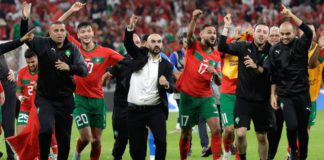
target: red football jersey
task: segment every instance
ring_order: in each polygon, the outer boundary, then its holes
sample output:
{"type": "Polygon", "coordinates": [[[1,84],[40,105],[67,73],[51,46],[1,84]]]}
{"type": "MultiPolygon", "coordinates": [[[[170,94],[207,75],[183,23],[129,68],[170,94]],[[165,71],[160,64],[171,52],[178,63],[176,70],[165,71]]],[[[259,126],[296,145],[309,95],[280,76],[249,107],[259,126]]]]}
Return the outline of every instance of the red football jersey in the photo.
{"type": "Polygon", "coordinates": [[[211,66],[215,67],[218,72],[219,70],[219,64],[221,59],[218,50],[214,50],[214,51],[210,53],[206,53],[206,52],[202,50],[202,45],[197,39],[193,44],[187,48],[185,56],[185,66],[183,71],[179,79],[176,84],[178,90],[187,94],[194,97],[211,97],[213,94],[211,86],[212,74],[207,72],[206,67],[211,66]]]}
{"type": "Polygon", "coordinates": [[[25,99],[21,104],[20,111],[29,112],[30,108],[33,104],[35,99],[36,92],[35,87],[37,82],[38,76],[37,72],[33,74],[29,71],[28,67],[27,66],[19,70],[18,74],[17,89],[18,89],[23,91],[23,95],[29,97],[29,99],[25,99]]]}
{"type": "Polygon", "coordinates": [[[4,92],[4,91],[1,81],[0,83],[0,93],[3,92],[4,92]]]}
{"type": "Polygon", "coordinates": [[[75,44],[80,50],[84,58],[88,68],[88,76],[84,77],[75,76],[76,88],[75,93],[79,95],[88,97],[93,98],[103,98],[104,96],[102,87],[101,78],[106,71],[107,67],[109,67],[115,65],[119,60],[123,59],[123,56],[118,53],[110,48],[106,48],[96,44],[94,48],[90,51],[87,51],[83,50],[81,44],[75,39],[72,36],[68,35],[68,40],[75,44]]]}
{"type": "MultiPolygon", "coordinates": [[[[223,67],[225,63],[229,63],[230,62],[224,62],[224,58],[225,58],[227,57],[223,57],[221,61],[222,75],[221,83],[221,87],[220,92],[224,94],[234,94],[236,93],[237,81],[237,77],[234,79],[232,79],[223,74],[223,70],[226,68],[223,68],[223,67]]],[[[238,61],[235,61],[230,63],[233,63],[232,65],[236,65],[236,66],[238,65],[238,61]]],[[[220,55],[223,56],[224,54],[220,52],[220,55]]]]}

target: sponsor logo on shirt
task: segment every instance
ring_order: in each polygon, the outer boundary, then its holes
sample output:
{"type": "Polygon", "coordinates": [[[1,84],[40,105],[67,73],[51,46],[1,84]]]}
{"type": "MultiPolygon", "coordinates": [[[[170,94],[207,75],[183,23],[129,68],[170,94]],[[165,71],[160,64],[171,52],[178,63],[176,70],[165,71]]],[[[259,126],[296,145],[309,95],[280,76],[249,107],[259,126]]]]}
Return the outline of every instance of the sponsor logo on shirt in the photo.
{"type": "Polygon", "coordinates": [[[70,50],[66,50],[65,53],[65,54],[69,59],[71,55],[71,51],[70,50]]]}

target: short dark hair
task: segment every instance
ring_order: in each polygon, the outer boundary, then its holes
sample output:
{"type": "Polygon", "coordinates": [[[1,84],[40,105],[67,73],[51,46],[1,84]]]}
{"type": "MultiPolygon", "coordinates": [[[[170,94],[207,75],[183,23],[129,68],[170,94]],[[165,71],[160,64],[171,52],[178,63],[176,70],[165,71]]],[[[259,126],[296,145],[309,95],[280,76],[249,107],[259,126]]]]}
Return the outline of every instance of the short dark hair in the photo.
{"type": "Polygon", "coordinates": [[[141,37],[141,41],[144,42],[148,40],[149,34],[146,34],[141,37]]]}
{"type": "Polygon", "coordinates": [[[203,30],[208,27],[212,27],[216,28],[214,25],[210,24],[204,24],[201,29],[202,30],[203,30]]]}
{"type": "Polygon", "coordinates": [[[180,34],[178,38],[179,38],[179,42],[182,46],[183,42],[183,38],[187,38],[187,32],[184,32],[180,34]]]}
{"type": "Polygon", "coordinates": [[[89,22],[82,22],[77,26],[77,30],[78,30],[85,27],[91,27],[91,23],[89,22]]]}
{"type": "Polygon", "coordinates": [[[263,22],[258,22],[260,23],[255,24],[253,28],[255,29],[257,26],[262,25],[270,27],[265,23],[263,22]]]}
{"type": "Polygon", "coordinates": [[[55,25],[65,24],[61,21],[56,21],[50,24],[52,25],[50,26],[55,25]]]}
{"type": "Polygon", "coordinates": [[[30,58],[36,56],[37,56],[35,52],[30,49],[27,49],[25,52],[24,57],[26,58],[30,58]]]}

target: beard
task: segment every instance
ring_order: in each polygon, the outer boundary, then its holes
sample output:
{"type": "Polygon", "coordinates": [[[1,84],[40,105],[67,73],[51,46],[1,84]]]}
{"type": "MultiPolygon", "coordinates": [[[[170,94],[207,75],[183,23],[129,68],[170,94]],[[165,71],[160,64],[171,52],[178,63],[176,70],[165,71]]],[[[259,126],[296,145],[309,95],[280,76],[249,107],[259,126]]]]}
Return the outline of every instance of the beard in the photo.
{"type": "Polygon", "coordinates": [[[150,47],[149,52],[154,55],[158,55],[161,51],[161,48],[157,47],[153,47],[155,48],[151,48],[150,47]]]}
{"type": "Polygon", "coordinates": [[[210,42],[210,40],[205,40],[205,44],[209,47],[214,48],[216,43],[216,41],[213,43],[210,42]]]}

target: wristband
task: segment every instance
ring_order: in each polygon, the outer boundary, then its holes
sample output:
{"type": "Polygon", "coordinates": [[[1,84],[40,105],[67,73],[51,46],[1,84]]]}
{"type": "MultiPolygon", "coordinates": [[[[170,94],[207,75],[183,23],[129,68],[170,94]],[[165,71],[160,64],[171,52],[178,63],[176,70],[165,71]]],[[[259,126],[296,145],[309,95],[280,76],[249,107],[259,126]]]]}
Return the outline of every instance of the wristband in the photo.
{"type": "Polygon", "coordinates": [[[21,102],[25,99],[24,98],[23,96],[18,96],[19,101],[21,102]]]}

